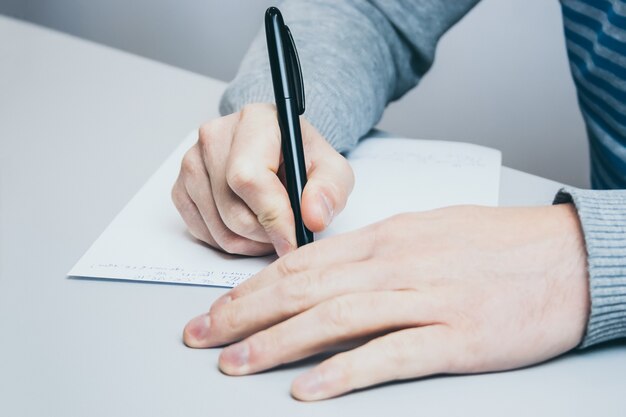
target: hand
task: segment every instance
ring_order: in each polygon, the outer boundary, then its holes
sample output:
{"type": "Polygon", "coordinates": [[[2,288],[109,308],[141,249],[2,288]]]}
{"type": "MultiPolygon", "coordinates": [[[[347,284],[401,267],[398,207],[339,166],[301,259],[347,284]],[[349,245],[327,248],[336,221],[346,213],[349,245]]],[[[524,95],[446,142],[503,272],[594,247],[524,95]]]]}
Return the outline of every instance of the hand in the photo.
{"type": "Polygon", "coordinates": [[[370,337],[370,341],[354,349],[337,354],[296,379],[291,392],[297,399],[312,400],[328,398],[356,389],[392,380],[422,377],[429,375],[486,372],[516,368],[544,361],[574,348],[583,337],[589,310],[585,251],[578,218],[571,205],[532,208],[455,207],[417,214],[403,214],[354,232],[325,239],[303,247],[277,261],[216,301],[209,312],[191,321],[185,328],[184,341],[190,347],[211,347],[244,340],[223,349],[219,361],[220,370],[231,375],[250,374],[309,356],[351,339],[370,337]]]}
{"type": "MultiPolygon", "coordinates": [[[[213,247],[233,254],[252,255],[265,255],[275,250],[280,257],[296,248],[294,219],[288,195],[279,176],[282,162],[281,139],[275,107],[269,104],[251,104],[239,112],[211,121],[200,128],[198,141],[184,156],[179,176],[172,190],[172,198],[192,235],[213,247]]],[[[354,177],[350,166],[305,119],[300,118],[308,180],[302,196],[302,214],[305,225],[314,233],[324,230],[345,205],[354,183],[354,177]]]]}

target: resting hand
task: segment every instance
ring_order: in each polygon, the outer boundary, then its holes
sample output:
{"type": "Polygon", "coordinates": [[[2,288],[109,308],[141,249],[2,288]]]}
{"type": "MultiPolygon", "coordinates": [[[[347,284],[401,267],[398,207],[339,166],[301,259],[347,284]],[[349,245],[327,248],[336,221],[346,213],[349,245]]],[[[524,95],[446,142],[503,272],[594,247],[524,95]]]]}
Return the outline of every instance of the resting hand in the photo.
{"type": "MultiPolygon", "coordinates": [[[[281,139],[275,107],[269,104],[254,104],[246,106],[242,111],[211,121],[200,128],[198,141],[184,156],[179,176],[172,190],[172,198],[192,235],[215,248],[234,254],[251,255],[263,255],[276,251],[280,257],[296,248],[294,219],[288,195],[278,175],[282,164],[281,139]]],[[[302,195],[302,214],[305,225],[313,232],[320,232],[326,228],[334,216],[342,210],[353,187],[354,177],[350,166],[305,119],[301,117],[301,128],[306,161],[308,181],[302,195]]]]}
{"type": "Polygon", "coordinates": [[[191,321],[184,330],[184,341],[190,347],[210,347],[239,342],[223,349],[218,363],[223,372],[234,375],[250,374],[313,355],[339,343],[354,339],[370,338],[370,342],[331,357],[295,380],[292,386],[292,395],[301,400],[323,399],[382,382],[438,374],[475,373],[510,369],[541,362],[574,348],[583,336],[589,309],[585,251],[577,215],[571,205],[532,208],[502,208],[458,207],[417,214],[403,214],[354,232],[315,242],[285,256],[216,301],[209,312],[191,321]]]}

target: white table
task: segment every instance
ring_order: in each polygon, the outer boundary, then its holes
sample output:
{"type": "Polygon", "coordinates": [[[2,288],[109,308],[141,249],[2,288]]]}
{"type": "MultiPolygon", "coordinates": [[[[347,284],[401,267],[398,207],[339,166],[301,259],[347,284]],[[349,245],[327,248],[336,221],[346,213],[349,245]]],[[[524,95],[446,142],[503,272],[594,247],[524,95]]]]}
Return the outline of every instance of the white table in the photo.
{"type": "MultiPolygon", "coordinates": [[[[70,279],[64,274],[190,129],[217,115],[217,103],[224,86],[222,82],[0,16],[0,416],[167,416],[252,415],[292,416],[321,415],[398,416],[511,415],[626,416],[626,344],[618,343],[583,353],[573,353],[543,365],[507,373],[437,378],[386,385],[328,401],[308,404],[295,401],[289,395],[289,383],[307,364],[241,378],[223,376],[215,367],[219,350],[190,350],[181,343],[181,331],[187,320],[207,308],[224,290],[214,288],[70,279]]],[[[503,167],[501,200],[504,205],[549,203],[559,184],[503,167]]]]}

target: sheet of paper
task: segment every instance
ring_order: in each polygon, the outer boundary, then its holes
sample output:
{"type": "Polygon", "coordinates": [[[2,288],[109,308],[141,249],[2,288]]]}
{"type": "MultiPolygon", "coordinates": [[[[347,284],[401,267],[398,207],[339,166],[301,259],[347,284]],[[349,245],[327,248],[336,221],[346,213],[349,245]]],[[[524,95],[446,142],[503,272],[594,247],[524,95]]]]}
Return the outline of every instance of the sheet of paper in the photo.
{"type": "MultiPolygon", "coordinates": [[[[462,204],[497,205],[498,199],[501,156],[497,150],[464,143],[381,137],[372,137],[364,140],[348,156],[356,177],[356,184],[345,210],[335,219],[330,228],[316,239],[358,228],[401,212],[427,210],[439,207],[462,204]]],[[[270,263],[275,257],[248,258],[228,255],[214,250],[192,238],[170,199],[170,190],[177,176],[183,154],[198,139],[195,130],[181,144],[117,216],[68,274],[75,277],[103,278],[233,287],[270,263]]]]}

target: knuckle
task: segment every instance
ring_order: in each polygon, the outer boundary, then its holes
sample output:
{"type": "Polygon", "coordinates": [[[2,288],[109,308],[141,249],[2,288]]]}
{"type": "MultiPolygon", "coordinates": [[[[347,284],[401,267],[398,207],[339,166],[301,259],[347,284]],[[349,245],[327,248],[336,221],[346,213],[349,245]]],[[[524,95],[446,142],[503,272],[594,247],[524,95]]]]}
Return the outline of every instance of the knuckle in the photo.
{"type": "Polygon", "coordinates": [[[308,273],[301,275],[297,280],[288,279],[284,279],[279,282],[277,286],[277,292],[279,295],[281,300],[285,300],[287,305],[291,306],[290,310],[300,311],[308,306],[312,279],[308,273]]]}
{"type": "Polygon", "coordinates": [[[393,246],[407,234],[407,221],[411,215],[410,213],[400,213],[402,214],[397,214],[381,222],[372,225],[373,238],[375,247],[380,248],[386,248],[393,246]]]}
{"type": "Polygon", "coordinates": [[[268,361],[269,358],[275,354],[275,352],[283,351],[285,347],[284,348],[282,341],[285,339],[280,337],[280,335],[270,329],[261,331],[249,338],[247,342],[249,350],[249,363],[252,365],[260,364],[268,361]]]}
{"type": "Polygon", "coordinates": [[[219,251],[221,250],[221,248],[214,240],[209,234],[206,240],[203,239],[204,242],[211,247],[219,251]]]}
{"type": "Polygon", "coordinates": [[[199,136],[198,141],[199,145],[204,148],[212,142],[217,135],[217,121],[212,121],[203,124],[199,129],[199,136]]]}
{"type": "Polygon", "coordinates": [[[192,150],[188,150],[184,155],[181,163],[181,174],[185,177],[193,177],[198,175],[200,167],[198,165],[196,158],[194,158],[192,154],[192,150]]]}
{"type": "Polygon", "coordinates": [[[264,210],[257,215],[257,219],[259,224],[266,230],[271,229],[279,222],[282,217],[283,210],[275,206],[273,207],[269,207],[264,210]]]}
{"type": "Polygon", "coordinates": [[[247,242],[244,238],[237,236],[233,235],[229,233],[221,236],[219,243],[223,251],[230,254],[237,255],[245,255],[247,252],[247,242]]]}
{"type": "Polygon", "coordinates": [[[258,176],[253,170],[249,168],[249,164],[238,163],[234,163],[227,169],[226,178],[227,182],[231,189],[237,193],[245,192],[256,189],[256,180],[258,176]]]}
{"type": "Polygon", "coordinates": [[[410,359],[409,353],[411,349],[415,349],[415,346],[411,346],[408,338],[395,336],[396,337],[389,337],[380,345],[384,356],[392,367],[399,370],[404,369],[409,365],[410,359]]]}
{"type": "Polygon", "coordinates": [[[323,375],[328,375],[333,382],[333,386],[337,389],[349,391],[357,387],[358,382],[358,372],[355,372],[355,365],[352,360],[348,359],[350,354],[347,351],[336,355],[320,365],[319,366],[319,372],[323,375]]]}
{"type": "Polygon", "coordinates": [[[378,242],[378,235],[376,226],[372,227],[371,226],[365,229],[360,234],[360,238],[364,245],[364,260],[368,260],[373,258],[377,254],[378,242]]]}
{"type": "Polygon", "coordinates": [[[375,248],[386,248],[388,244],[393,242],[392,237],[390,234],[389,227],[387,227],[388,222],[382,222],[376,223],[370,226],[372,239],[373,241],[372,246],[375,248]]]}
{"type": "Polygon", "coordinates": [[[204,233],[200,231],[195,228],[191,227],[188,228],[190,234],[196,239],[199,240],[206,242],[208,240],[204,233]]]}
{"type": "Polygon", "coordinates": [[[261,209],[256,215],[258,222],[262,225],[265,230],[271,230],[278,226],[292,215],[291,212],[291,207],[288,199],[279,198],[275,198],[268,204],[261,209]]]}
{"type": "Polygon", "coordinates": [[[233,232],[238,235],[248,235],[256,231],[259,227],[256,217],[253,215],[247,207],[234,207],[227,211],[227,213],[223,219],[226,226],[233,232]]]}
{"type": "MultiPolygon", "coordinates": [[[[323,287],[327,286],[331,286],[338,281],[346,277],[351,275],[352,271],[352,265],[341,265],[335,266],[327,267],[321,270],[318,274],[319,285],[323,287]]],[[[316,280],[316,284],[318,283],[316,280]]]]}
{"type": "Polygon", "coordinates": [[[223,120],[224,118],[216,119],[202,125],[199,130],[198,146],[205,159],[213,155],[216,157],[221,153],[216,151],[216,146],[222,145],[223,146],[229,146],[229,138],[232,134],[227,121],[223,120]]]}
{"type": "Polygon", "coordinates": [[[223,308],[219,309],[210,309],[209,314],[210,320],[212,328],[214,326],[221,330],[236,330],[240,327],[242,322],[241,317],[237,312],[232,309],[228,308],[223,308]]]}
{"type": "Polygon", "coordinates": [[[303,260],[308,259],[295,254],[296,253],[292,252],[287,254],[278,260],[276,264],[278,276],[285,278],[296,274],[301,271],[305,269],[307,265],[303,260]]]}
{"type": "Polygon", "coordinates": [[[214,246],[211,235],[210,234],[206,229],[197,227],[193,225],[188,225],[188,230],[191,235],[196,239],[200,241],[204,242],[211,246],[214,246]]]}
{"type": "Polygon", "coordinates": [[[354,311],[352,303],[347,296],[335,298],[328,302],[327,307],[323,314],[323,319],[325,323],[335,329],[343,329],[347,327],[352,320],[354,311]]]}

